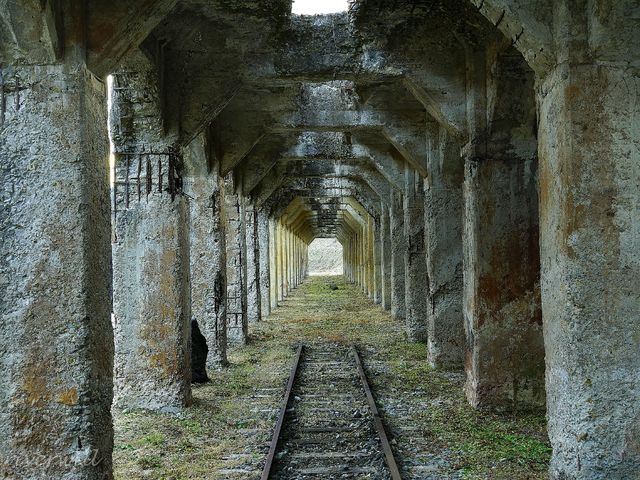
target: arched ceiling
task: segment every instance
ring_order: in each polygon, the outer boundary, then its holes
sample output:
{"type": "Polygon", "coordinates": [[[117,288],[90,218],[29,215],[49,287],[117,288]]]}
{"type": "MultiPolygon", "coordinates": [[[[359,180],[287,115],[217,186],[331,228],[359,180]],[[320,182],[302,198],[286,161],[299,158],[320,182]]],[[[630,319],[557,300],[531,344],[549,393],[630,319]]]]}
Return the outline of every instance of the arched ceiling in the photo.
{"type": "Polygon", "coordinates": [[[434,124],[462,144],[481,137],[486,129],[485,66],[469,59],[486,59],[485,52],[505,40],[526,50],[527,59],[537,65],[547,62],[547,54],[526,49],[536,43],[547,45],[549,33],[542,28],[524,33],[518,27],[525,22],[541,26],[551,13],[548,0],[537,0],[537,10],[525,2],[425,0],[351,0],[349,12],[322,16],[291,16],[291,0],[146,0],[138,2],[94,0],[83,14],[64,2],[27,0],[22,9],[5,9],[8,16],[0,19],[11,57],[30,54],[33,61],[51,61],[86,33],[86,54],[89,67],[100,77],[140,56],[141,50],[156,70],[158,88],[161,92],[163,125],[167,136],[184,146],[205,131],[222,174],[233,173],[240,192],[260,205],[269,204],[273,198],[312,199],[314,195],[343,199],[345,194],[332,195],[329,184],[340,185],[374,215],[381,201],[387,202],[391,191],[404,189],[405,170],[412,169],[427,178],[434,124]],[[20,26],[20,16],[41,14],[39,45],[30,45],[20,26]]]}
{"type": "MultiPolygon", "coordinates": [[[[405,170],[411,168],[426,178],[429,152],[429,126],[435,122],[460,139],[467,134],[467,55],[500,35],[471,4],[439,1],[423,2],[377,2],[362,0],[352,2],[349,13],[310,17],[289,15],[289,2],[209,2],[201,0],[181,0],[149,36],[143,46],[161,65],[166,94],[165,126],[185,144],[206,128],[223,175],[233,172],[239,191],[259,206],[286,205],[295,200],[304,206],[306,229],[320,235],[337,234],[337,218],[349,218],[344,198],[352,198],[374,217],[393,190],[403,190],[405,170]],[[328,199],[319,210],[319,199],[328,199]]],[[[270,208],[278,216],[282,209],[270,208]]]]}

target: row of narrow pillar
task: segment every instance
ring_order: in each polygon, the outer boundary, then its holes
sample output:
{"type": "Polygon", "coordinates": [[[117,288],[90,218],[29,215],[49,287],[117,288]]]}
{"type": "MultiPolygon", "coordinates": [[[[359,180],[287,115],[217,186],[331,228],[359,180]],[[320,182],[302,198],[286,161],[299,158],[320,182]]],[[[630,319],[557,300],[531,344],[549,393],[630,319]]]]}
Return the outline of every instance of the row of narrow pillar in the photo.
{"type": "Polygon", "coordinates": [[[288,294],[302,282],[308,273],[308,244],[295,233],[286,222],[286,215],[277,219],[269,218],[269,260],[271,280],[269,293],[271,300],[271,305],[275,306],[286,298],[288,294]]]}
{"type": "Polygon", "coordinates": [[[169,182],[181,182],[182,189],[174,193],[157,189],[158,171],[175,172],[168,162],[180,161],[173,153],[116,153],[115,216],[113,239],[115,365],[115,404],[121,408],[141,408],[175,412],[191,404],[189,352],[192,320],[196,321],[209,346],[207,368],[216,369],[226,365],[228,348],[246,343],[251,323],[258,322],[302,282],[307,273],[307,243],[287,224],[286,217],[272,218],[237,192],[232,175],[221,177],[215,168],[208,172],[200,170],[208,151],[205,139],[202,135],[193,141],[181,160],[185,175],[169,182]],[[144,165],[151,158],[150,178],[143,176],[139,180],[145,186],[151,181],[151,193],[137,196],[137,180],[131,184],[131,169],[136,172],[139,159],[144,165]]]}
{"type": "MultiPolygon", "coordinates": [[[[207,368],[216,369],[226,365],[228,348],[246,343],[250,324],[259,321],[293,289],[301,282],[306,274],[307,244],[287,225],[286,216],[274,218],[243,195],[233,172],[223,175],[206,133],[198,136],[184,149],[179,149],[162,128],[159,92],[153,88],[153,71],[139,70],[114,74],[110,118],[115,172],[112,193],[113,320],[115,344],[114,403],[121,408],[142,408],[173,412],[191,404],[191,379],[190,348],[192,321],[196,321],[208,344],[207,368]]],[[[137,65],[148,64],[137,58],[137,65]]]]}
{"type": "MultiPolygon", "coordinates": [[[[401,177],[387,199],[381,200],[378,210],[371,215],[361,207],[357,215],[347,217],[347,231],[338,236],[344,247],[345,278],[359,285],[365,294],[404,322],[408,338],[427,343],[429,364],[437,368],[464,368],[467,378],[465,389],[469,402],[478,407],[543,407],[545,403],[544,374],[544,351],[541,316],[537,196],[536,184],[537,164],[534,151],[529,157],[494,158],[487,152],[480,158],[475,151],[467,151],[443,128],[434,126],[431,134],[426,176],[406,162],[401,177]]],[[[357,205],[348,205],[347,209],[357,209],[357,205]]]]}

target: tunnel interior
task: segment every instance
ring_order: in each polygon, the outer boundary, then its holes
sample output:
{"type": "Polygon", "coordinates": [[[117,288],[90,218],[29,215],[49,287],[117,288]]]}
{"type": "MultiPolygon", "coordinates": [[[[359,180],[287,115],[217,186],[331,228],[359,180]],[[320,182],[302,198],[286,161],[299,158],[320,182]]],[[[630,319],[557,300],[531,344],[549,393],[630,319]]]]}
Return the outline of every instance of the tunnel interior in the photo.
{"type": "Polygon", "coordinates": [[[281,455],[280,478],[335,478],[346,464],[348,478],[383,478],[395,454],[402,478],[474,478],[633,479],[640,470],[639,189],[640,12],[637,1],[501,0],[351,0],[344,2],[217,0],[25,0],[0,3],[0,151],[2,328],[0,338],[0,477],[12,478],[112,479],[117,478],[257,478],[265,464],[281,455]],[[334,239],[339,276],[310,276],[317,240],[334,239]],[[279,423],[288,439],[273,450],[264,447],[279,423]],[[288,374],[295,358],[301,358],[299,384],[288,374]],[[308,436],[296,443],[296,423],[308,436]],[[294,393],[279,411],[283,391],[294,393]],[[325,451],[312,450],[317,444],[339,446],[325,451]],[[392,438],[386,449],[379,426],[392,438]]]}

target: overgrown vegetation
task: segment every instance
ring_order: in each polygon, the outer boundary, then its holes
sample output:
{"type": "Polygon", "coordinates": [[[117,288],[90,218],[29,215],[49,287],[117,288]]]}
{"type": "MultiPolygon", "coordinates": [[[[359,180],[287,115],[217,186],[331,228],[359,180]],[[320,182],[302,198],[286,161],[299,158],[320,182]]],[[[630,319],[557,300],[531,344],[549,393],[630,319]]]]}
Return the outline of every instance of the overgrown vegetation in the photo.
{"type": "Polygon", "coordinates": [[[358,344],[367,367],[371,382],[392,433],[396,433],[395,444],[402,450],[401,420],[393,408],[398,401],[405,402],[412,413],[411,425],[429,446],[429,452],[417,452],[443,459],[439,472],[440,478],[545,479],[550,454],[543,412],[523,412],[500,414],[476,411],[468,405],[462,392],[462,375],[435,371],[427,366],[425,345],[405,341],[402,324],[368,300],[353,285],[345,284],[341,278],[312,277],[301,286],[265,321],[252,327],[252,337],[249,345],[232,350],[230,367],[220,372],[211,372],[211,384],[194,387],[194,405],[179,416],[142,412],[117,413],[115,417],[116,443],[114,456],[116,479],[223,479],[258,478],[290,367],[294,346],[300,342],[332,341],[358,344]]]}

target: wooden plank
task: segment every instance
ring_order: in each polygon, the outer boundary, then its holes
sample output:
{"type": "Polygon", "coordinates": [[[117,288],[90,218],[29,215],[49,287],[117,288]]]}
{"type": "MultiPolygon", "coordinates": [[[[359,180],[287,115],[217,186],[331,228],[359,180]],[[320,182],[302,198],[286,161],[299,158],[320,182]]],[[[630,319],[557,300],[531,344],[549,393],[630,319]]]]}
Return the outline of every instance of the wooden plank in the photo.
{"type": "Polygon", "coordinates": [[[283,425],[285,416],[298,369],[304,346],[300,345],[298,348],[297,352],[287,385],[281,408],[273,435],[272,440],[263,471],[261,476],[261,480],[268,480],[270,477],[271,470],[279,442],[281,430],[283,425]]]}
{"type": "Polygon", "coordinates": [[[352,345],[352,349],[358,371],[367,399],[370,408],[374,418],[374,425],[380,439],[385,457],[385,460],[389,469],[392,480],[401,480],[400,472],[397,465],[381,418],[374,399],[363,368],[361,360],[355,345],[352,345]]]}

